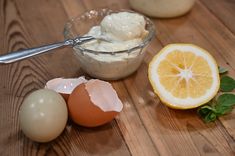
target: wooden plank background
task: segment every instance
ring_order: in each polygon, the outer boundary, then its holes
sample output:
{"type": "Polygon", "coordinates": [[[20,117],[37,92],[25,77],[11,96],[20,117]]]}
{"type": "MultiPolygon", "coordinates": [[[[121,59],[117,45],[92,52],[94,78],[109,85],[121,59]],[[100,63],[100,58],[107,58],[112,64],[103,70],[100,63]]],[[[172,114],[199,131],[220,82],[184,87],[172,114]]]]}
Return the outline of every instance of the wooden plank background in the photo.
{"type": "MultiPolygon", "coordinates": [[[[228,115],[222,117],[214,123],[207,124],[203,123],[194,110],[181,111],[171,109],[162,104],[157,96],[155,96],[147,78],[147,69],[148,63],[155,54],[164,46],[170,43],[194,43],[208,50],[216,59],[219,65],[228,68],[231,76],[235,77],[235,0],[197,0],[193,9],[188,15],[173,19],[152,19],[156,25],[157,31],[156,36],[149,47],[147,54],[143,63],[137,72],[125,79],[112,82],[113,85],[124,104],[124,109],[117,118],[107,125],[95,128],[86,128],[76,125],[69,121],[62,135],[52,142],[41,144],[33,142],[25,137],[19,128],[18,111],[24,97],[36,89],[43,88],[46,82],[51,79],[57,77],[76,77],[84,74],[69,48],[57,50],[56,52],[43,55],[19,62],[6,65],[0,65],[0,156],[29,155],[114,155],[120,156],[137,155],[149,156],[162,155],[235,155],[235,109],[228,115]]],[[[8,52],[37,46],[63,40],[63,27],[66,21],[71,17],[78,15],[87,10],[99,7],[122,8],[130,8],[127,0],[40,0],[0,0],[0,53],[3,54],[8,52]]]]}

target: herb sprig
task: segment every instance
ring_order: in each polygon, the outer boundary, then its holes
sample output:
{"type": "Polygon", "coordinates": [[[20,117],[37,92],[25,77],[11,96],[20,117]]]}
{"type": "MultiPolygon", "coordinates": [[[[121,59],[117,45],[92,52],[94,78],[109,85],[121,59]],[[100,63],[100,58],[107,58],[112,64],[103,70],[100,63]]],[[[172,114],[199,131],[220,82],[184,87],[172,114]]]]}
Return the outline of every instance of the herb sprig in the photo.
{"type": "Polygon", "coordinates": [[[219,68],[219,73],[221,74],[220,89],[221,92],[219,96],[214,98],[209,102],[205,105],[202,106],[198,108],[198,113],[206,123],[215,121],[217,118],[228,113],[232,111],[233,107],[234,105],[235,107],[235,95],[231,93],[223,93],[226,92],[232,92],[235,88],[235,80],[227,75],[225,76],[222,75],[228,72],[228,70],[227,69],[220,67],[219,68]]]}

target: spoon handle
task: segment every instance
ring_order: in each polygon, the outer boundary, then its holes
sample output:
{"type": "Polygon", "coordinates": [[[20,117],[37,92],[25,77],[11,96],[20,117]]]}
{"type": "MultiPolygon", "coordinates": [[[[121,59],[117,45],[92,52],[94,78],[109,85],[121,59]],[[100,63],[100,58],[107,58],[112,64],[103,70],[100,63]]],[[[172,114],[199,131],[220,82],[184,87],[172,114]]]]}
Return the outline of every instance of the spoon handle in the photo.
{"type": "Polygon", "coordinates": [[[24,50],[21,50],[13,52],[3,55],[0,56],[0,63],[6,63],[4,64],[15,62],[29,57],[44,53],[51,50],[74,44],[74,41],[72,40],[66,40],[63,42],[61,42],[53,44],[46,45],[38,47],[28,49],[24,50]]]}

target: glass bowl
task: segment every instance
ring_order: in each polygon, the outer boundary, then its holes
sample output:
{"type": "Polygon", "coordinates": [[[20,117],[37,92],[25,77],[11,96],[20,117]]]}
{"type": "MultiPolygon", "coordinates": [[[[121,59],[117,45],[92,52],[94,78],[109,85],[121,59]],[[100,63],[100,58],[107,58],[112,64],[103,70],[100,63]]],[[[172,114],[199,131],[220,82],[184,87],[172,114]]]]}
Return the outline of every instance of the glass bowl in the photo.
{"type": "MultiPolygon", "coordinates": [[[[73,46],[74,53],[80,64],[82,69],[88,74],[93,77],[106,80],[117,80],[125,77],[131,74],[136,71],[141,64],[145,55],[147,46],[148,46],[151,40],[155,35],[155,29],[154,25],[150,19],[142,15],[146,21],[146,28],[149,32],[143,40],[138,46],[128,49],[120,51],[109,52],[107,51],[97,51],[86,49],[79,45],[73,46]]],[[[126,11],[124,12],[134,12],[129,10],[122,10],[100,9],[91,10],[84,13],[70,20],[65,25],[64,31],[64,35],[65,39],[72,39],[78,36],[82,36],[86,34],[92,26],[100,25],[100,23],[105,16],[114,13],[126,11]]]]}

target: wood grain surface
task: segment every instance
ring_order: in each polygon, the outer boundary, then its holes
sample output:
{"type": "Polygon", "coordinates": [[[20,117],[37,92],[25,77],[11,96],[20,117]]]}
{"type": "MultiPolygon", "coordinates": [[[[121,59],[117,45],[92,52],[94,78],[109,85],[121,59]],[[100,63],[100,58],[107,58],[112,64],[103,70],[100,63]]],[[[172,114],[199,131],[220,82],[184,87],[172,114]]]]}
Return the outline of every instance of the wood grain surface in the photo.
{"type": "MultiPolygon", "coordinates": [[[[32,141],[25,137],[20,129],[18,115],[19,107],[26,96],[33,91],[43,87],[48,80],[57,77],[76,77],[84,75],[72,53],[72,49],[68,48],[57,50],[53,53],[50,53],[7,65],[0,65],[0,156],[37,155],[99,155],[126,156],[133,155],[137,156],[174,155],[182,156],[195,155],[221,155],[226,156],[235,155],[235,109],[229,114],[220,118],[215,123],[205,124],[198,116],[195,110],[180,111],[171,109],[162,104],[154,93],[148,81],[147,72],[148,64],[152,57],[164,46],[170,43],[192,43],[207,49],[216,59],[219,65],[228,68],[231,76],[235,77],[235,0],[197,0],[193,10],[184,16],[172,19],[152,19],[156,25],[157,33],[147,50],[147,54],[140,68],[132,75],[122,80],[111,82],[116,90],[124,105],[124,109],[117,118],[110,123],[96,128],[84,128],[69,121],[62,135],[53,141],[41,144],[32,141]]],[[[63,40],[63,27],[68,19],[90,9],[105,7],[130,9],[128,0],[42,0],[0,0],[0,55],[13,51],[37,46],[63,40]]]]}

